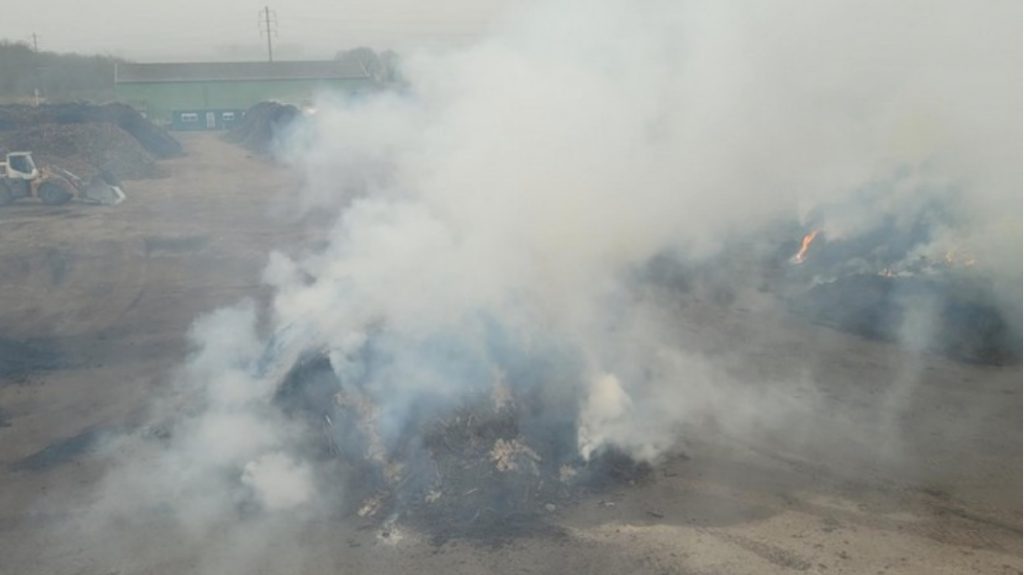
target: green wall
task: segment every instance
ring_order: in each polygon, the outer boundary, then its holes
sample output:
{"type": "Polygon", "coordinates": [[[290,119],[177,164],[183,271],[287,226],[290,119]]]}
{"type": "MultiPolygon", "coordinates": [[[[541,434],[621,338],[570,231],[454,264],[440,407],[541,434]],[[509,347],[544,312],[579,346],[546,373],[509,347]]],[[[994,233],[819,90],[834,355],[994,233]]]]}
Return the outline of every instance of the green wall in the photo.
{"type": "Polygon", "coordinates": [[[275,100],[300,106],[312,103],[317,92],[330,91],[359,92],[370,89],[370,81],[365,79],[340,80],[289,80],[241,81],[157,82],[120,83],[115,85],[117,99],[134,107],[157,123],[170,124],[173,111],[192,111],[234,109],[244,110],[261,101],[275,100]]]}

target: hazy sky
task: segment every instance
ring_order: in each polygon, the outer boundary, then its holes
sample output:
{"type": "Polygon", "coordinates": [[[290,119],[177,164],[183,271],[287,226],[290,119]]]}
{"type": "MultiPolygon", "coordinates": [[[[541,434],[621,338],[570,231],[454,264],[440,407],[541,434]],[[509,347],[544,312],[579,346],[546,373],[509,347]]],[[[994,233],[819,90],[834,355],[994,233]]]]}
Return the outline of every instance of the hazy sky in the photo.
{"type": "MultiPolygon", "coordinates": [[[[267,1],[239,0],[38,0],[4,3],[4,16],[0,20],[0,39],[30,42],[32,33],[36,32],[41,50],[112,54],[142,61],[178,60],[259,59],[266,57],[265,39],[261,37],[256,17],[267,1]]],[[[512,0],[433,0],[427,3],[408,0],[279,0],[268,4],[276,16],[275,55],[285,59],[332,57],[337,50],[361,45],[402,48],[460,43],[478,36],[512,0]]]]}

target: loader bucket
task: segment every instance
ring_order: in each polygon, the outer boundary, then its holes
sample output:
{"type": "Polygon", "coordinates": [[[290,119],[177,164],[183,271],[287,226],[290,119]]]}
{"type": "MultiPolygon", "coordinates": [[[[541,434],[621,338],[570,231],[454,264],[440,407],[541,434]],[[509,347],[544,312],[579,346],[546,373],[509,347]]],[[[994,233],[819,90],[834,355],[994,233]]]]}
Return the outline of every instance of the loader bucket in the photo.
{"type": "Polygon", "coordinates": [[[80,195],[80,200],[86,203],[104,205],[116,205],[120,203],[125,199],[125,195],[119,186],[113,186],[97,180],[87,185],[82,191],[80,195]]]}

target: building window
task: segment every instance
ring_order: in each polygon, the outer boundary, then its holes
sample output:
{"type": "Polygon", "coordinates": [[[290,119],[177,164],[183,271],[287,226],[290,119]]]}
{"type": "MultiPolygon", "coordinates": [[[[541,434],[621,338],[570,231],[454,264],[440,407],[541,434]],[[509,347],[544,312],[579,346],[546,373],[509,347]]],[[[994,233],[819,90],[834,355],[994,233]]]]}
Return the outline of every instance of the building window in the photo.
{"type": "Polygon", "coordinates": [[[193,123],[198,122],[198,113],[182,113],[180,116],[181,121],[185,123],[193,123]]]}
{"type": "Polygon", "coordinates": [[[227,122],[234,121],[235,117],[235,113],[233,112],[226,112],[222,113],[222,119],[227,122]]]}

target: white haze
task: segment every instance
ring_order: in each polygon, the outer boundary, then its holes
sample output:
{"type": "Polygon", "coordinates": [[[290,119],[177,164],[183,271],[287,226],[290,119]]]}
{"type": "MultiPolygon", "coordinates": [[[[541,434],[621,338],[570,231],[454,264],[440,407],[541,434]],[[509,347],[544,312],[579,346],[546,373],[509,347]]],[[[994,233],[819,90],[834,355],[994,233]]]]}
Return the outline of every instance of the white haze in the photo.
{"type": "MultiPolygon", "coordinates": [[[[417,402],[453,403],[501,377],[483,345],[488,325],[498,324],[527,355],[563,349],[580,381],[551,380],[548,385],[582,385],[580,433],[582,456],[612,444],[648,460],[674,448],[677,425],[712,412],[740,431],[753,421],[785,426],[790,414],[810,408],[740,391],[711,359],[671,346],[669,321],[656,302],[636,297],[624,280],[651,258],[668,250],[690,259],[714,257],[730,238],[843,199],[870,182],[885,180],[898,170],[959,190],[952,204],[963,224],[943,237],[977,255],[980,268],[997,271],[1005,286],[1019,286],[1021,218],[1020,5],[1016,2],[558,2],[532,4],[474,47],[450,53],[420,53],[405,60],[410,91],[351,102],[323,97],[313,125],[295,137],[288,154],[306,173],[305,207],[340,211],[326,248],[296,259],[273,253],[264,277],[275,293],[266,329],[257,329],[259,310],[248,302],[199,320],[192,334],[198,350],[183,373],[180,394],[188,398],[179,429],[156,449],[130,437],[92,512],[101,520],[148,512],[166,502],[172,522],[196,537],[230,521],[234,507],[253,497],[271,522],[329,505],[316,494],[319,478],[290,446],[296,429],[269,403],[277,383],[303,350],[324,349],[343,380],[364,369],[353,357],[368,339],[382,332],[390,357],[367,384],[379,406],[384,437],[417,402]],[[430,355],[434,338],[454,341],[447,354],[430,355]]],[[[866,221],[915,203],[921,188],[909,185],[889,202],[825,218],[826,234],[853,234],[866,221]]]]}
{"type": "Polygon", "coordinates": [[[276,60],[331,59],[341,50],[362,46],[400,50],[417,47],[463,45],[481,36],[510,0],[434,0],[429,3],[401,0],[291,0],[287,2],[253,2],[249,0],[180,0],[174,3],[131,0],[91,0],[88,10],[80,10],[78,0],[36,0],[32,2],[7,2],[0,23],[0,38],[32,44],[34,38],[42,51],[109,54],[135,61],[264,61],[267,57],[266,36],[260,32],[259,10],[270,6],[274,54],[276,60]]]}

